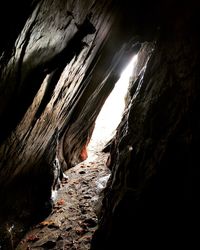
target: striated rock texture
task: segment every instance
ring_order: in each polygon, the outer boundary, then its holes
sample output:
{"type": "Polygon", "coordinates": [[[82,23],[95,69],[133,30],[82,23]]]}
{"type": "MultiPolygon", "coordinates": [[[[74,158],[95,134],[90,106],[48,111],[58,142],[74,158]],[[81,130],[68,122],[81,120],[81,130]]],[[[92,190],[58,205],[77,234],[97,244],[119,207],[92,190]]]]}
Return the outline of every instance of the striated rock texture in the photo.
{"type": "Polygon", "coordinates": [[[159,34],[154,45],[149,48],[150,44],[145,46],[141,52],[142,55],[146,54],[147,63],[140,62],[136,72],[137,79],[132,83],[130,104],[118,129],[118,133],[111,147],[112,156],[111,161],[112,174],[105,194],[104,205],[100,218],[100,226],[95,236],[92,249],[141,249],[154,247],[158,249],[187,246],[192,249],[195,244],[199,246],[197,229],[199,222],[199,194],[200,162],[199,158],[200,122],[199,110],[200,104],[200,55],[199,42],[200,34],[197,24],[197,12],[198,6],[191,2],[175,7],[170,3],[163,12],[163,16],[159,34]]]}
{"type": "MultiPolygon", "coordinates": [[[[22,2],[21,3],[15,7],[17,12],[11,17],[12,25],[5,24],[4,32],[5,38],[1,40],[0,109],[0,203],[0,221],[5,222],[10,215],[17,215],[19,221],[28,221],[43,218],[51,209],[51,189],[56,187],[56,182],[62,175],[62,171],[73,166],[81,160],[81,154],[91,135],[94,123],[102,105],[119,77],[122,69],[134,53],[141,47],[136,38],[137,25],[127,29],[129,22],[133,17],[130,15],[124,20],[128,2],[116,1],[87,1],[43,0],[22,2]],[[8,37],[7,33],[13,33],[8,37]]],[[[9,0],[5,8],[2,4],[2,12],[9,14],[9,0]]]]}
{"type": "Polygon", "coordinates": [[[199,4],[192,0],[179,2],[172,0],[167,1],[91,0],[86,1],[46,0],[25,0],[12,6],[11,1],[6,1],[5,8],[1,2],[0,22],[2,33],[0,44],[0,196],[0,226],[5,226],[2,237],[0,227],[0,248],[10,249],[7,244],[5,248],[2,239],[12,237],[13,221],[28,224],[40,219],[49,213],[52,207],[51,200],[51,189],[56,188],[58,178],[62,176],[62,171],[76,165],[86,155],[85,148],[90,138],[97,115],[106,98],[112,89],[126,63],[142,46],[135,78],[130,89],[130,102],[111,148],[111,163],[112,173],[104,202],[100,225],[93,242],[93,249],[129,249],[130,243],[156,246],[159,240],[167,244],[179,239],[177,232],[181,234],[183,241],[189,237],[187,222],[198,221],[199,176],[199,99],[199,31],[198,22],[199,4]],[[9,22],[3,19],[4,13],[10,18],[9,22]],[[131,224],[131,230],[126,228],[131,224]]]}
{"type": "MultiPolygon", "coordinates": [[[[76,120],[75,114],[80,111],[77,105],[80,98],[86,100],[93,92],[83,93],[90,81],[92,70],[97,62],[97,53],[104,44],[114,18],[115,8],[111,1],[65,1],[44,0],[29,3],[26,14],[30,8],[33,13],[26,17],[22,10],[19,14],[24,16],[23,20],[20,19],[23,29],[13,44],[14,37],[9,41],[13,48],[3,46],[3,52],[1,58],[0,109],[0,145],[0,193],[1,209],[8,213],[8,209],[20,212],[21,216],[30,217],[21,213],[21,208],[29,207],[34,209],[38,207],[46,211],[51,204],[46,203],[50,198],[52,185],[60,168],[58,161],[54,162],[56,157],[59,157],[60,143],[66,131],[70,128],[70,124],[76,120]]],[[[66,136],[63,145],[68,150],[67,143],[74,147],[79,138],[67,142],[66,136]]],[[[106,93],[96,103],[100,106],[102,99],[106,97],[106,93]]],[[[101,82],[97,82],[93,85],[93,90],[101,82]]],[[[83,139],[79,144],[84,143],[84,130],[82,134],[83,139]]],[[[74,150],[71,154],[77,155],[79,153],[74,150]]],[[[66,159],[68,169],[70,160],[66,159]]],[[[14,29],[19,24],[13,24],[14,29]]],[[[79,105],[84,105],[82,100],[79,105]]],[[[105,75],[101,74],[102,80],[105,75]]],[[[98,113],[98,106],[95,112],[98,113]]]]}

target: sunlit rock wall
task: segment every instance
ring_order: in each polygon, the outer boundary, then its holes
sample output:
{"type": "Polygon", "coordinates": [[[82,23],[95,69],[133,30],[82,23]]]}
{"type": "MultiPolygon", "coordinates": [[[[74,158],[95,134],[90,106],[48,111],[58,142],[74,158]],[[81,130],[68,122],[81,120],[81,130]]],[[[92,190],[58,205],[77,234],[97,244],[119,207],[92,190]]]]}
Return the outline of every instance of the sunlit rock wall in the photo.
{"type": "Polygon", "coordinates": [[[57,156],[63,170],[73,166],[81,160],[80,156],[83,148],[90,138],[94,122],[106,98],[114,86],[124,66],[140,47],[135,34],[138,29],[134,26],[124,29],[129,25],[132,15],[128,15],[125,20],[128,1],[65,1],[45,0],[43,1],[30,1],[24,6],[27,11],[23,11],[20,6],[16,7],[22,19],[16,13],[16,24],[13,19],[13,26],[9,26],[10,30],[18,28],[11,38],[5,37],[6,42],[2,43],[0,95],[0,187],[0,193],[1,209],[7,214],[20,212],[20,216],[29,218],[32,210],[40,210],[39,216],[51,210],[50,197],[52,188],[60,174],[60,166],[54,161],[57,156]],[[25,214],[20,211],[27,207],[31,210],[25,214]]]}
{"type": "MultiPolygon", "coordinates": [[[[102,48],[115,16],[116,7],[109,1],[60,1],[47,0],[43,1],[34,1],[34,5],[26,6],[29,13],[26,17],[22,10],[18,15],[24,15],[21,25],[22,29],[11,50],[10,47],[2,46],[3,52],[1,59],[0,106],[0,160],[0,191],[1,209],[5,206],[6,213],[8,208],[16,210],[27,206],[32,207],[36,205],[46,208],[43,202],[50,197],[51,186],[54,181],[55,166],[53,162],[59,149],[60,140],[69,126],[71,121],[72,111],[89,83],[90,75],[98,57],[97,51],[102,48]]],[[[13,29],[17,26],[14,22],[13,29]]]]}

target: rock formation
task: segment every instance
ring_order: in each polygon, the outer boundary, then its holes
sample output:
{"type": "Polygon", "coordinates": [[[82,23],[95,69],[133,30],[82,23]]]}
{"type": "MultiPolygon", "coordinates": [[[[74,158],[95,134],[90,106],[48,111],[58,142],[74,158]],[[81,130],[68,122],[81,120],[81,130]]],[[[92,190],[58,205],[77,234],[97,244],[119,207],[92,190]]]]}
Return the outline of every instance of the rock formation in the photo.
{"type": "Polygon", "coordinates": [[[93,241],[93,249],[119,249],[131,243],[145,245],[156,245],[158,238],[167,243],[181,239],[175,235],[178,230],[183,236],[187,229],[185,220],[196,221],[198,216],[199,176],[199,129],[200,122],[198,113],[199,101],[199,33],[198,20],[199,4],[192,0],[179,3],[171,0],[164,2],[157,1],[103,0],[73,1],[57,0],[28,0],[13,4],[9,0],[1,9],[0,22],[2,33],[0,44],[0,206],[0,223],[5,226],[8,220],[18,218],[19,223],[30,224],[48,214],[51,209],[51,189],[61,172],[74,166],[80,161],[81,155],[91,135],[95,120],[104,102],[114,86],[124,66],[132,56],[140,50],[136,75],[130,87],[130,101],[111,147],[111,163],[112,173],[106,192],[98,230],[93,241]],[[3,12],[10,20],[3,19],[3,12]],[[60,164],[54,164],[56,158],[60,164]]]}

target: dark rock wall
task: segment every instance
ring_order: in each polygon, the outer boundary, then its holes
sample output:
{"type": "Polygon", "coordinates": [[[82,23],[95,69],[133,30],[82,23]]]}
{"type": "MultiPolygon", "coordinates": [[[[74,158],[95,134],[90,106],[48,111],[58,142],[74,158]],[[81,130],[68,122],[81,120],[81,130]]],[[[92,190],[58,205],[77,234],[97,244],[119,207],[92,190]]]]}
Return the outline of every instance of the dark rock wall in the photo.
{"type": "MultiPolygon", "coordinates": [[[[144,247],[160,249],[178,247],[183,247],[193,248],[196,243],[199,247],[197,228],[199,223],[199,193],[200,163],[199,159],[200,121],[199,111],[200,103],[200,55],[199,42],[200,34],[197,24],[198,11],[199,7],[192,2],[178,6],[169,2],[165,7],[159,29],[160,31],[152,52],[148,48],[148,44],[142,53],[150,56],[147,64],[131,87],[131,102],[117,133],[112,150],[112,174],[105,195],[104,204],[100,219],[100,226],[95,236],[92,249],[144,249],[144,247]]],[[[139,62],[141,68],[144,64],[139,62]]]]}
{"type": "Polygon", "coordinates": [[[0,48],[1,62],[0,69],[7,63],[12,53],[14,45],[15,42],[24,25],[25,22],[34,9],[36,5],[39,0],[22,0],[19,2],[14,2],[11,0],[3,0],[1,1],[0,10],[0,27],[1,33],[0,48]]]}

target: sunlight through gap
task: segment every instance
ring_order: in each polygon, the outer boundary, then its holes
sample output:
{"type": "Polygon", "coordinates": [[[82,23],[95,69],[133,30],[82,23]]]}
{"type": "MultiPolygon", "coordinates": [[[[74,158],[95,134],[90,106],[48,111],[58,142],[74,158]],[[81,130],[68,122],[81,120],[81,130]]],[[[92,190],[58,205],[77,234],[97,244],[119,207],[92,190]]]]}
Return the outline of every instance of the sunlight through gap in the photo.
{"type": "Polygon", "coordinates": [[[97,118],[95,123],[95,127],[93,132],[92,137],[88,146],[88,153],[89,159],[97,152],[101,151],[107,142],[115,135],[116,129],[120,122],[125,108],[125,99],[128,89],[130,78],[133,74],[134,70],[137,60],[137,55],[135,55],[122,73],[120,78],[116,84],[110,95],[109,95],[102,108],[97,118]]]}

